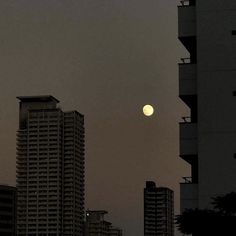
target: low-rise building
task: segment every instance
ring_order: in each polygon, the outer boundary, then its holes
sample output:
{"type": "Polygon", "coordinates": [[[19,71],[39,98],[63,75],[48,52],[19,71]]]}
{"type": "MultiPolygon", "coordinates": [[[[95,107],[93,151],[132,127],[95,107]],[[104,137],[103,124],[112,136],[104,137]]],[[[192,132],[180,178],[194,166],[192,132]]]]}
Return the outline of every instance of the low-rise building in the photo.
{"type": "Polygon", "coordinates": [[[116,227],[112,226],[112,223],[105,220],[105,214],[109,213],[108,212],[103,210],[87,210],[86,213],[85,232],[85,236],[122,236],[122,230],[116,227]]]}

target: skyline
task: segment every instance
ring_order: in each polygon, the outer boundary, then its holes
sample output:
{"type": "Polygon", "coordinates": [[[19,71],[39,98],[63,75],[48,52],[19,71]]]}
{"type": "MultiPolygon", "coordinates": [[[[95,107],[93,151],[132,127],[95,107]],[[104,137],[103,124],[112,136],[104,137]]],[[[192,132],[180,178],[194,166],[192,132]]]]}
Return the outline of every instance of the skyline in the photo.
{"type": "Polygon", "coordinates": [[[15,184],[15,138],[18,116],[18,106],[16,96],[28,95],[51,94],[61,100],[62,107],[79,110],[85,115],[86,143],[86,179],[86,208],[95,209],[105,209],[112,213],[111,221],[125,229],[126,235],[142,235],[143,210],[142,201],[143,184],[148,180],[153,180],[160,186],[168,186],[175,191],[175,204],[178,211],[179,199],[179,184],[184,174],[189,175],[189,166],[179,159],[178,134],[178,124],[183,116],[188,115],[188,110],[178,97],[178,78],[177,73],[179,58],[186,56],[186,52],[177,39],[177,1],[150,1],[148,5],[142,1],[87,1],[71,1],[69,5],[63,1],[51,1],[46,3],[32,2],[28,0],[0,2],[0,26],[3,32],[0,44],[1,79],[0,130],[1,149],[0,154],[0,182],[15,184]],[[155,110],[154,116],[147,118],[142,115],[142,106],[151,103],[155,110]],[[164,20],[169,27],[163,27],[164,20]],[[119,192],[119,199],[115,198],[119,192]]]}

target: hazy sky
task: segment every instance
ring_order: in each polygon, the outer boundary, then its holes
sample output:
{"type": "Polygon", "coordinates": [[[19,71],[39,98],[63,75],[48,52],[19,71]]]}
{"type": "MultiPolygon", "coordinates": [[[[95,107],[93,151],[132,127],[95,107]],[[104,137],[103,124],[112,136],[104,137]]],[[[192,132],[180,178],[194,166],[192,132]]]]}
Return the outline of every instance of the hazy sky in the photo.
{"type": "Polygon", "coordinates": [[[59,99],[63,110],[77,110],[85,115],[86,133],[86,208],[95,209],[104,209],[110,212],[107,219],[125,230],[125,236],[143,236],[143,188],[146,180],[155,180],[159,186],[166,186],[175,190],[175,203],[177,213],[179,206],[179,184],[182,176],[189,176],[189,166],[178,157],[178,124],[182,116],[188,115],[188,110],[178,97],[178,59],[188,55],[177,39],[177,9],[178,1],[173,0],[48,0],[1,0],[0,5],[0,144],[0,183],[15,184],[15,135],[18,123],[18,102],[15,96],[52,94],[59,99]],[[147,103],[153,104],[156,114],[149,118],[142,116],[142,106],[147,103]]]}

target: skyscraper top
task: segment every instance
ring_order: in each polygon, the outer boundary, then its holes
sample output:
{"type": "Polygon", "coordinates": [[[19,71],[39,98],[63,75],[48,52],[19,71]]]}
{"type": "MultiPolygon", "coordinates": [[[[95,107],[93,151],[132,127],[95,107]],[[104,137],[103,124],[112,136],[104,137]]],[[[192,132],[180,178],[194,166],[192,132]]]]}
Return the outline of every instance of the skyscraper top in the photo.
{"type": "Polygon", "coordinates": [[[54,102],[59,103],[60,101],[56,99],[56,98],[51,95],[41,95],[37,96],[19,96],[16,98],[23,102],[54,102]]]}

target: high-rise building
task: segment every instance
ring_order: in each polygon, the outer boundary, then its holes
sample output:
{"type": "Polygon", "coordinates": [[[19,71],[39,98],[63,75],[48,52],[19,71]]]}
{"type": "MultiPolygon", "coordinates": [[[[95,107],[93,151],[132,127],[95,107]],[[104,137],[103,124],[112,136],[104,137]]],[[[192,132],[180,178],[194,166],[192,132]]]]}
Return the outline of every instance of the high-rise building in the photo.
{"type": "Polygon", "coordinates": [[[41,235],[50,236],[82,236],[83,231],[84,213],[84,117],[78,111],[73,111],[63,112],[58,105],[59,101],[52,96],[26,96],[17,98],[20,100],[19,123],[19,128],[17,132],[17,192],[18,196],[17,231],[19,236],[41,235]]]}
{"type": "Polygon", "coordinates": [[[144,236],[174,236],[174,198],[174,194],[172,190],[168,188],[162,187],[156,187],[155,182],[151,181],[147,181],[144,190],[144,236]]]}
{"type": "Polygon", "coordinates": [[[211,207],[212,197],[223,195],[236,190],[236,112],[235,108],[236,102],[236,56],[236,0],[221,1],[201,0],[183,0],[178,8],[178,14],[179,28],[178,37],[189,53],[189,59],[183,59],[179,66],[179,95],[182,100],[190,109],[190,118],[184,118],[184,122],[180,123],[180,157],[190,164],[192,172],[191,176],[184,182],[180,184],[181,194],[181,210],[188,208],[201,208],[211,207]]]}
{"type": "Polygon", "coordinates": [[[5,236],[16,236],[16,188],[11,186],[4,185],[0,185],[0,235],[5,236]]]}
{"type": "Polygon", "coordinates": [[[85,232],[85,236],[122,236],[122,230],[118,228],[113,226],[111,222],[106,221],[104,216],[109,212],[102,210],[87,210],[86,213],[85,232]]]}

